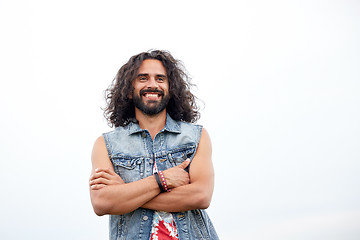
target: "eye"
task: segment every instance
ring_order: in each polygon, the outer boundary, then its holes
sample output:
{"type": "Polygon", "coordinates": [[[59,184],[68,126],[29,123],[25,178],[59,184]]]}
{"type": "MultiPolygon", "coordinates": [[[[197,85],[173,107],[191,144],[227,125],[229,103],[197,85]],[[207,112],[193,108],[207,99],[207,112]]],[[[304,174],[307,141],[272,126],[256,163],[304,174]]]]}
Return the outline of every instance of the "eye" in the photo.
{"type": "Polygon", "coordinates": [[[139,81],[143,82],[146,81],[147,81],[147,77],[143,76],[139,76],[141,77],[138,77],[139,81]]]}
{"type": "Polygon", "coordinates": [[[159,82],[164,82],[166,79],[166,77],[160,76],[157,78],[158,83],[159,82]]]}

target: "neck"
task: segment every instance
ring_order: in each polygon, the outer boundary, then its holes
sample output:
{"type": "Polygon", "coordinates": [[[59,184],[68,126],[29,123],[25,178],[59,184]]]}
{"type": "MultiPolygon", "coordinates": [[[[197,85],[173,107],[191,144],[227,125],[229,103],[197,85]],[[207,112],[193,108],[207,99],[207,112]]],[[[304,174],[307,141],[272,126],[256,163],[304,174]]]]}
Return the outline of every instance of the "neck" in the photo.
{"type": "Polygon", "coordinates": [[[143,113],[143,112],[136,108],[135,109],[135,116],[139,123],[140,128],[148,130],[153,140],[157,133],[165,127],[166,119],[166,112],[165,108],[161,113],[154,115],[147,115],[143,113]]]}

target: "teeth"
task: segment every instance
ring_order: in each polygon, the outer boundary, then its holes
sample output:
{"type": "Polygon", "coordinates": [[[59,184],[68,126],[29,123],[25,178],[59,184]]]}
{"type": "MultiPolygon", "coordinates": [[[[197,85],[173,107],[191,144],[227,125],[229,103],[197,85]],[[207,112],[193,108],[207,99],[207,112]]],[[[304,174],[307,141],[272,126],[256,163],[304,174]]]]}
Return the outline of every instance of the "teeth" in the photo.
{"type": "Polygon", "coordinates": [[[144,96],[148,97],[158,97],[158,94],[151,94],[149,93],[144,96]]]}

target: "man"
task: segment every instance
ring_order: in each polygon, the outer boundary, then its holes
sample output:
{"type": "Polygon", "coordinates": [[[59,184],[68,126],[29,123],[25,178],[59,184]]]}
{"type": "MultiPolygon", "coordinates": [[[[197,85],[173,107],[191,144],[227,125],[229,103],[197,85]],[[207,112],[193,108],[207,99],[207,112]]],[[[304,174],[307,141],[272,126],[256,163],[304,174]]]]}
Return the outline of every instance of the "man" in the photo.
{"type": "Polygon", "coordinates": [[[198,119],[199,115],[194,97],[189,89],[190,85],[187,76],[180,63],[171,56],[169,52],[156,50],[139,54],[132,57],[118,72],[111,87],[107,91],[107,107],[104,112],[110,124],[116,126],[115,130],[104,134],[96,140],[92,154],[92,174],[90,178],[90,192],[92,204],[96,214],[100,216],[106,214],[110,214],[110,239],[218,239],[211,222],[204,209],[208,208],[212,197],[214,182],[214,174],[211,158],[211,143],[207,131],[200,126],[192,124],[198,119]]]}

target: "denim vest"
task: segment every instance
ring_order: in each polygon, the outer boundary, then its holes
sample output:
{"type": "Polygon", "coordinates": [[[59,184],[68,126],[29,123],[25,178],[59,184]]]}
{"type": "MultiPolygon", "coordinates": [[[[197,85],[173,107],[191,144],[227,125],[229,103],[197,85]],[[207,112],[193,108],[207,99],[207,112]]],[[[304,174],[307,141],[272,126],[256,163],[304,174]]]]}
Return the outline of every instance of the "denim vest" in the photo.
{"type": "MultiPolygon", "coordinates": [[[[118,127],[113,131],[103,134],[108,152],[116,173],[119,174],[125,183],[134,182],[152,175],[153,171],[154,162],[156,162],[158,169],[163,171],[180,164],[187,158],[192,159],[195,154],[201,136],[202,126],[181,122],[176,122],[167,114],[165,127],[157,134],[153,140],[147,130],[141,129],[137,123],[131,123],[124,127],[118,127]]],[[[134,211],[123,215],[110,215],[109,229],[111,240],[134,240],[132,239],[150,240],[154,210],[139,208],[134,211]]],[[[205,210],[196,209],[189,211],[172,213],[177,228],[178,234],[180,240],[205,239],[214,240],[218,239],[216,232],[205,210]]]]}

